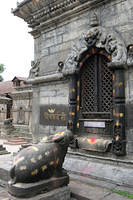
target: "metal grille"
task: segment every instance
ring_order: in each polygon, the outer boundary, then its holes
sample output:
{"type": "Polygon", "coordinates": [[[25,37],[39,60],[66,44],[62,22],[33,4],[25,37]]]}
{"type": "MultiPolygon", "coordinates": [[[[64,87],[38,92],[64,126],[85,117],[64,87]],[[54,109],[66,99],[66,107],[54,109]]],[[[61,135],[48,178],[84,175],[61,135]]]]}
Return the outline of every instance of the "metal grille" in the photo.
{"type": "Polygon", "coordinates": [[[102,112],[110,112],[108,111],[112,112],[113,97],[113,93],[112,89],[113,91],[112,80],[112,72],[107,65],[107,58],[104,56],[102,56],[102,81],[101,79],[102,83],[101,87],[102,93],[102,112]]]}
{"type": "Polygon", "coordinates": [[[95,111],[94,106],[94,82],[95,84],[94,76],[95,78],[94,73],[95,75],[94,66],[94,62],[95,60],[93,56],[92,58],[88,60],[89,61],[85,63],[81,78],[81,83],[82,91],[81,89],[82,104],[83,112],[93,112],[95,111]]]}
{"type": "Polygon", "coordinates": [[[108,68],[107,64],[108,60],[105,56],[96,54],[89,58],[84,64],[83,70],[81,74],[81,101],[82,111],[85,112],[111,112],[112,110],[112,87],[112,73],[110,69],[108,68]]]}

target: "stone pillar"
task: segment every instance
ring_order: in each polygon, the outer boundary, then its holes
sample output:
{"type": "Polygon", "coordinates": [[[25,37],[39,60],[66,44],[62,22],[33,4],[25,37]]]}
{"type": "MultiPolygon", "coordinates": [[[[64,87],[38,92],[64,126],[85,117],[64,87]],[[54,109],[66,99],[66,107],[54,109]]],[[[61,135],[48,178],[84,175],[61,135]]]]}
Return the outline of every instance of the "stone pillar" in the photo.
{"type": "Polygon", "coordinates": [[[35,143],[39,142],[40,138],[39,131],[39,121],[40,117],[39,119],[40,111],[40,104],[39,100],[40,102],[39,98],[40,94],[40,90],[39,86],[35,87],[34,85],[33,88],[33,101],[32,106],[33,104],[32,109],[32,129],[33,139],[33,143],[35,143]]]}
{"type": "Polygon", "coordinates": [[[114,68],[113,69],[113,117],[114,121],[113,130],[113,152],[117,155],[125,155],[126,151],[126,147],[125,132],[125,83],[124,76],[125,70],[124,72],[124,67],[122,64],[121,66],[117,66],[114,68]]]}
{"type": "Polygon", "coordinates": [[[68,128],[74,132],[75,128],[76,118],[76,100],[77,94],[76,81],[76,77],[77,76],[73,75],[70,77],[69,86],[69,115],[68,124],[68,128]]]}

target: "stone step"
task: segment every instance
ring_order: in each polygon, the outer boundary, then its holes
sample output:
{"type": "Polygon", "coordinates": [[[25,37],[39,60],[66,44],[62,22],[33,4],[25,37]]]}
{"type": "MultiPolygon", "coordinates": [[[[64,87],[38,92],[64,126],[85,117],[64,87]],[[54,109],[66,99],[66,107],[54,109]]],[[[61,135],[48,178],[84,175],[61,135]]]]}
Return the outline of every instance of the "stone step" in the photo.
{"type": "Polygon", "coordinates": [[[106,196],[110,193],[109,190],[108,190],[104,188],[100,188],[96,186],[94,186],[80,182],[81,181],[70,181],[69,186],[71,191],[72,197],[77,199],[78,200],[98,200],[106,198],[104,197],[106,196]]]}
{"type": "Polygon", "coordinates": [[[28,142],[20,137],[14,137],[16,138],[11,138],[7,141],[2,144],[9,145],[19,145],[28,144],[28,142]]]}
{"type": "Polygon", "coordinates": [[[99,187],[95,185],[87,184],[85,184],[79,181],[73,181],[71,180],[69,184],[69,185],[71,192],[71,197],[76,199],[77,200],[129,200],[129,198],[112,192],[111,190],[103,187],[99,187]]]}
{"type": "Polygon", "coordinates": [[[8,142],[4,142],[3,144],[8,145],[17,145],[28,144],[28,142],[24,141],[18,142],[6,141],[8,142]]]}

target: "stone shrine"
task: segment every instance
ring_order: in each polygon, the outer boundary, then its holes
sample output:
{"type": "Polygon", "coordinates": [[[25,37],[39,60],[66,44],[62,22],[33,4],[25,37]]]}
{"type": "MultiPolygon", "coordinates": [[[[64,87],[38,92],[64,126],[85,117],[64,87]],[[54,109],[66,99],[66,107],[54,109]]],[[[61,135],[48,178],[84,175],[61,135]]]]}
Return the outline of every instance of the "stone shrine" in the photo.
{"type": "MultiPolygon", "coordinates": [[[[85,166],[80,165],[88,159],[95,159],[101,162],[105,163],[109,162],[117,166],[118,162],[122,165],[132,163],[133,149],[133,125],[132,121],[133,99],[133,37],[132,33],[133,11],[133,0],[79,0],[59,0],[55,1],[35,0],[25,0],[17,4],[17,8],[12,11],[14,15],[23,19],[28,25],[32,29],[30,33],[34,38],[35,48],[34,61],[26,84],[32,84],[33,94],[32,119],[32,131],[34,142],[38,142],[42,137],[52,135],[57,131],[67,128],[73,131],[74,139],[71,144],[65,166],[71,173],[84,174],[90,175],[90,168],[84,172],[85,166]],[[76,168],[79,163],[80,167],[79,170],[76,168]]],[[[114,173],[112,167],[110,170],[104,168],[104,172],[100,174],[100,170],[94,170],[91,175],[116,182],[119,182],[115,175],[113,181],[110,174],[114,173]]],[[[133,181],[127,181],[127,185],[133,185],[133,181]]],[[[122,181],[124,178],[119,175],[122,181]]]]}

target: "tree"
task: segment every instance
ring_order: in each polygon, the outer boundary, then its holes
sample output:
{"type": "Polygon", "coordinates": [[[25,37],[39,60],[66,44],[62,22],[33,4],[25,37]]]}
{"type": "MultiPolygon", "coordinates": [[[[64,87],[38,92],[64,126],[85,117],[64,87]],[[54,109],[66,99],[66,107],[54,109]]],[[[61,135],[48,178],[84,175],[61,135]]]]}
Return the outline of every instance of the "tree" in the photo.
{"type": "MultiPolygon", "coordinates": [[[[4,71],[5,67],[4,69],[4,64],[0,64],[0,74],[4,71]]],[[[0,82],[4,81],[3,80],[3,77],[0,75],[0,82]]]]}

